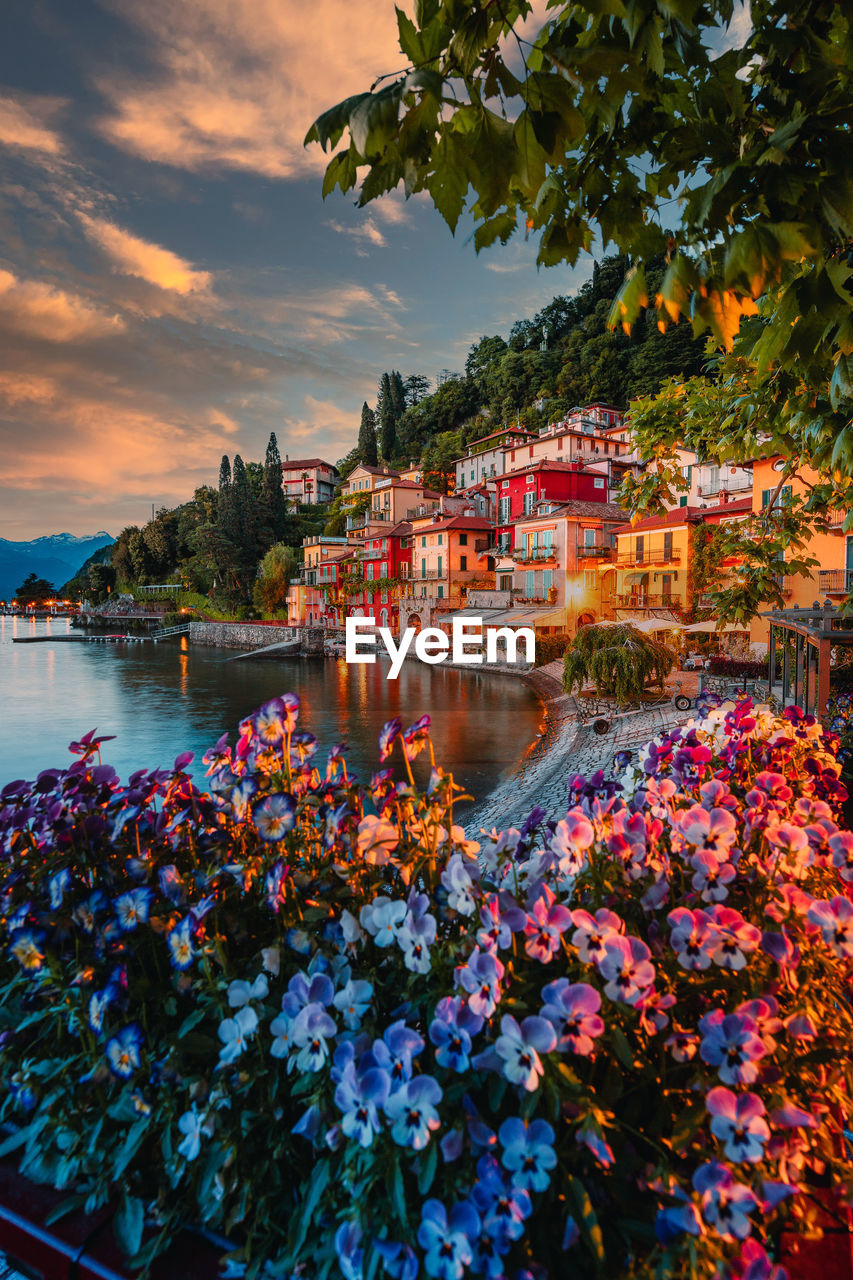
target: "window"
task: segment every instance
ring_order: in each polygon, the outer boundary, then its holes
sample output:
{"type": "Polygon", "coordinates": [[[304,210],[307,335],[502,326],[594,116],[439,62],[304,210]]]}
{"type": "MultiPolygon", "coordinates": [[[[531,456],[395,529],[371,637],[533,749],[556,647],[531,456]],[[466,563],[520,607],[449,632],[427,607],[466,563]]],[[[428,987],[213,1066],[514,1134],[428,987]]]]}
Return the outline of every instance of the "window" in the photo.
{"type": "Polygon", "coordinates": [[[427,541],[425,536],[422,536],[421,541],[421,547],[424,548],[426,547],[427,541]]]}
{"type": "Polygon", "coordinates": [[[513,581],[513,574],[501,574],[499,577],[499,590],[504,591],[509,591],[512,589],[513,581]]]}
{"type": "Polygon", "coordinates": [[[534,584],[535,580],[533,571],[526,571],[525,576],[525,593],[528,598],[532,598],[534,595],[534,584]]]}
{"type": "Polygon", "coordinates": [[[584,547],[594,547],[596,543],[596,531],[591,528],[584,529],[584,547]]]}
{"type": "Polygon", "coordinates": [[[465,533],[461,533],[459,536],[459,546],[467,546],[468,539],[468,535],[465,533]]]}
{"type": "Polygon", "coordinates": [[[366,579],[371,582],[374,578],[374,567],[373,563],[368,563],[366,567],[366,579]]]}
{"type": "Polygon", "coordinates": [[[594,481],[594,489],[599,490],[604,489],[605,485],[605,480],[602,476],[602,478],[596,478],[594,481]]]}
{"type": "Polygon", "coordinates": [[[526,483],[529,485],[535,483],[535,476],[531,474],[527,478],[526,483]]]}
{"type": "Polygon", "coordinates": [[[467,571],[467,556],[463,554],[460,558],[460,571],[467,571]]]}
{"type": "Polygon", "coordinates": [[[644,559],[644,536],[636,536],[635,556],[637,563],[643,563],[644,559]]]}
{"type": "Polygon", "coordinates": [[[547,570],[543,572],[543,589],[546,594],[551,590],[552,584],[553,574],[551,570],[547,570]]]}
{"type": "Polygon", "coordinates": [[[438,539],[437,541],[439,546],[443,546],[443,534],[439,533],[441,534],[438,534],[438,539]]]}
{"type": "Polygon", "coordinates": [[[421,577],[424,578],[426,577],[426,559],[422,557],[421,562],[421,577]]]}
{"type": "Polygon", "coordinates": [[[509,482],[508,480],[504,480],[503,482],[502,480],[502,489],[506,489],[509,488],[509,482]]]}
{"type": "Polygon", "coordinates": [[[438,598],[441,599],[444,597],[444,592],[443,585],[439,584],[438,589],[438,598]]]}
{"type": "Polygon", "coordinates": [[[499,501],[499,522],[503,524],[507,523],[510,518],[510,498],[508,497],[501,497],[499,501]]]}
{"type": "Polygon", "coordinates": [[[664,532],[664,560],[668,562],[672,560],[672,556],[673,546],[672,547],[673,536],[671,531],[664,532]]]}
{"type": "MultiPolygon", "coordinates": [[[[784,486],[781,490],[774,503],[774,509],[779,509],[782,505],[791,505],[791,495],[792,491],[791,486],[784,486]]],[[[761,504],[762,508],[767,507],[770,502],[775,489],[767,489],[762,491],[762,500],[761,504]]]]}
{"type": "Polygon", "coordinates": [[[679,507],[686,507],[688,503],[688,495],[681,495],[679,501],[679,507]]]}
{"type": "Polygon", "coordinates": [[[586,590],[595,590],[596,586],[596,575],[594,571],[587,570],[584,574],[584,586],[586,590]]]}
{"type": "Polygon", "coordinates": [[[438,576],[441,578],[443,570],[443,557],[439,554],[437,565],[438,576]]]}
{"type": "Polygon", "coordinates": [[[380,568],[380,577],[385,578],[389,577],[388,570],[388,561],[382,561],[380,568]]]}
{"type": "Polygon", "coordinates": [[[663,574],[661,577],[661,593],[663,598],[667,599],[671,599],[672,593],[672,574],[663,574]]]}
{"type": "Polygon", "coordinates": [[[532,512],[535,499],[535,493],[525,493],[523,496],[523,506],[522,511],[523,515],[530,515],[532,512]]]}

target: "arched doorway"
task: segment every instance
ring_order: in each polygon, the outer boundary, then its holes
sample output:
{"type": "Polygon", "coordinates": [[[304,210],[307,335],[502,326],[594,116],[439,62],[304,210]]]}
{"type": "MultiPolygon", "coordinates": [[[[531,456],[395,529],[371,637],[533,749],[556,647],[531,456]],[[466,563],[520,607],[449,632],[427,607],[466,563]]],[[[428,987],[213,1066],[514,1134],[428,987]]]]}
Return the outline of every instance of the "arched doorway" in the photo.
{"type": "Polygon", "coordinates": [[[412,629],[417,633],[421,630],[422,624],[421,619],[419,614],[415,613],[408,616],[408,627],[412,629]]]}
{"type": "Polygon", "coordinates": [[[380,626],[387,628],[388,626],[388,620],[389,616],[387,608],[382,608],[380,615],[380,626]]]}
{"type": "Polygon", "coordinates": [[[577,623],[578,630],[581,627],[592,624],[595,620],[594,615],[589,612],[583,612],[578,616],[577,623]]]}

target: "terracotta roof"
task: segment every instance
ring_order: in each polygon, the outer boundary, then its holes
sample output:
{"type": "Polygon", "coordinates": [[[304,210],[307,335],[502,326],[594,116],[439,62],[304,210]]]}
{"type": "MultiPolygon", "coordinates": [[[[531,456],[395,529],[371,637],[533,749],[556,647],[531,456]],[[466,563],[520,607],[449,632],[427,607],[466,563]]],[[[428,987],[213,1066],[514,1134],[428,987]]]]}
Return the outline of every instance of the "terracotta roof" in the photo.
{"type": "Polygon", "coordinates": [[[581,475],[594,475],[601,478],[603,473],[588,468],[583,465],[579,466],[575,463],[548,459],[541,459],[525,467],[521,467],[495,478],[503,480],[512,477],[518,477],[539,470],[545,470],[571,473],[581,475]]]}
{"type": "Polygon", "coordinates": [[[644,518],[633,525],[627,524],[618,530],[619,533],[643,532],[648,530],[672,527],[684,523],[699,523],[711,516],[743,514],[752,510],[752,497],[708,507],[684,506],[675,508],[663,515],[644,518]]]}
{"type": "Polygon", "coordinates": [[[320,466],[328,468],[335,473],[337,468],[332,464],[319,458],[308,458],[310,459],[292,460],[286,460],[282,462],[282,470],[285,471],[310,468],[320,466]]]}
{"type": "Polygon", "coordinates": [[[399,479],[392,476],[393,484],[388,486],[388,488],[399,489],[412,489],[423,490],[424,497],[429,498],[440,498],[442,495],[436,491],[424,487],[421,483],[409,480],[399,479]]]}
{"type": "Polygon", "coordinates": [[[389,468],[384,468],[362,463],[358,463],[349,474],[352,475],[356,470],[361,470],[375,475],[393,477],[399,477],[402,473],[397,470],[389,468]]]}
{"type": "Polygon", "coordinates": [[[413,531],[419,534],[457,528],[462,531],[473,530],[492,530],[493,522],[483,517],[463,516],[462,515],[425,523],[413,531]]]}
{"type": "Polygon", "coordinates": [[[581,518],[599,518],[607,522],[624,521],[625,513],[624,509],[616,503],[608,502],[596,502],[592,500],[572,499],[555,504],[550,500],[555,509],[548,513],[517,517],[512,523],[516,524],[539,520],[551,519],[561,516],[575,516],[581,518]]]}

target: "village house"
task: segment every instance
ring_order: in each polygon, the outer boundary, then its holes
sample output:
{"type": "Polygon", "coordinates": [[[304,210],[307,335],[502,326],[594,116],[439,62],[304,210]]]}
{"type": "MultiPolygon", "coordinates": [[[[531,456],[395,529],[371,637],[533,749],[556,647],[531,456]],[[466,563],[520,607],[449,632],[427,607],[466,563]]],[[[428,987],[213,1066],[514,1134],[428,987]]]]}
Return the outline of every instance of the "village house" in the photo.
{"type": "Polygon", "coordinates": [[[381,534],[368,536],[355,553],[356,570],[350,578],[345,603],[345,616],[374,617],[378,626],[389,627],[396,636],[400,632],[400,597],[410,584],[412,557],[411,540],[412,526],[407,522],[401,522],[395,526],[382,530],[381,534]],[[363,584],[360,590],[352,590],[360,580],[363,584]]]}
{"type": "Polygon", "coordinates": [[[291,504],[328,504],[333,500],[339,476],[336,466],[318,458],[291,460],[287,455],[282,465],[282,482],[285,495],[291,504]]]}
{"type": "Polygon", "coordinates": [[[583,464],[543,460],[505,474],[498,483],[495,545],[498,550],[509,550],[513,545],[513,525],[518,519],[532,514],[539,503],[545,499],[553,501],[565,501],[571,499],[602,503],[607,501],[607,485],[605,477],[584,467],[583,464]]]}
{"type": "Polygon", "coordinates": [[[467,490],[471,487],[488,480],[492,480],[503,474],[507,447],[521,444],[536,439],[536,434],[521,428],[506,428],[472,442],[468,447],[464,456],[456,460],[456,491],[467,490]]]}
{"type": "Polygon", "coordinates": [[[491,561],[481,559],[480,553],[486,550],[491,540],[492,526],[488,519],[471,515],[449,515],[438,512],[432,517],[412,519],[412,564],[410,589],[401,599],[401,625],[412,626],[426,625],[435,613],[458,607],[463,602],[468,590],[475,587],[486,589],[494,589],[494,572],[491,561]]]}

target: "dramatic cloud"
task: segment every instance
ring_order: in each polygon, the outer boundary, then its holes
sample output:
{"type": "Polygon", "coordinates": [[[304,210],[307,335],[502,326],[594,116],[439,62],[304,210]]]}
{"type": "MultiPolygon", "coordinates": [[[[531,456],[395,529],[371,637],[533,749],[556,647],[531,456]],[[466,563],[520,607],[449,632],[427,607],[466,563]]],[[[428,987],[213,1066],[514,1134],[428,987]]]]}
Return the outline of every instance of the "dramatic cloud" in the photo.
{"type": "Polygon", "coordinates": [[[377,75],[396,71],[401,64],[393,6],[317,0],[307,10],[300,0],[193,0],[192,4],[175,5],[172,0],[105,0],[105,4],[144,36],[152,67],[142,74],[105,75],[98,82],[109,107],[99,123],[100,131],[116,146],[149,160],[191,170],[231,168],[281,179],[316,168],[324,161],[319,148],[303,149],[303,138],[314,118],[339,99],[368,87],[377,75]]]}
{"type": "Polygon", "coordinates": [[[196,270],[187,262],[171,251],[144,240],[105,220],[81,214],[80,220],[88,237],[98,245],[111,261],[115,270],[141,279],[162,289],[173,291],[183,296],[193,293],[206,291],[212,279],[209,272],[196,270]]]}
{"type": "Polygon", "coordinates": [[[59,156],[64,149],[60,136],[50,127],[50,123],[63,104],[60,99],[27,97],[18,99],[0,95],[0,145],[39,152],[52,156],[59,156]]]}
{"type": "Polygon", "coordinates": [[[21,335],[54,343],[69,343],[89,340],[117,333],[125,326],[120,316],[110,314],[80,297],[49,284],[33,280],[21,280],[8,270],[0,269],[0,333],[4,328],[12,335],[21,335]]]}

